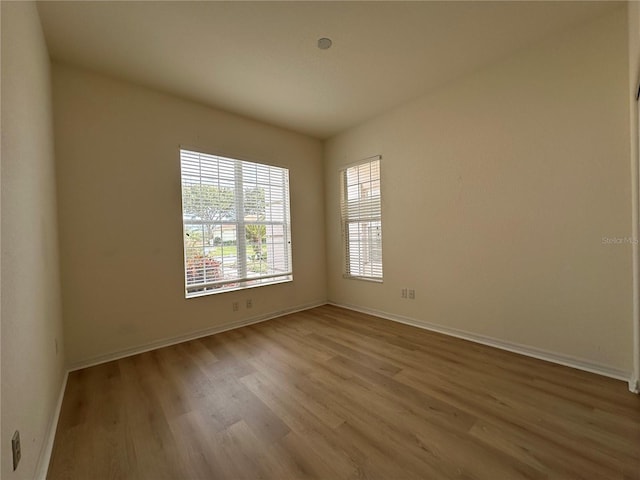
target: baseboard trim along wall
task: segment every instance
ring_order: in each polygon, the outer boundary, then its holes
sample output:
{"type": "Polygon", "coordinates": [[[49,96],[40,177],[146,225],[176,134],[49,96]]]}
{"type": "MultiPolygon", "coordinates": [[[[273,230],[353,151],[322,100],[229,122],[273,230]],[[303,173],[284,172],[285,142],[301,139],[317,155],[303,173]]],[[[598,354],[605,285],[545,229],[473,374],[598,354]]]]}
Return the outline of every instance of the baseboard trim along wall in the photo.
{"type": "Polygon", "coordinates": [[[627,381],[631,392],[640,393],[640,381],[631,377],[630,373],[564,355],[468,332],[381,311],[354,305],[323,301],[318,301],[229,323],[154,342],[86,360],[70,366],[64,376],[56,408],[48,429],[47,437],[39,457],[36,479],[45,480],[51,457],[68,376],[70,372],[153,350],[262,322],[293,313],[306,310],[327,304],[371,315],[423,329],[436,332],[512,352],[620,380],[627,381]]]}
{"type": "Polygon", "coordinates": [[[640,380],[635,378],[633,378],[629,380],[629,390],[634,393],[636,394],[640,394],[640,380]]]}
{"type": "Polygon", "coordinates": [[[637,393],[632,387],[631,373],[594,363],[581,359],[511,342],[427,322],[417,320],[412,318],[354,305],[338,303],[329,301],[328,304],[371,315],[455,337],[527,356],[581,370],[628,382],[630,391],[637,393]]]}
{"type": "Polygon", "coordinates": [[[293,313],[305,310],[326,304],[326,301],[318,301],[277,311],[251,317],[241,320],[219,325],[177,336],[156,341],[130,348],[95,357],[71,364],[68,368],[69,372],[97,365],[119,359],[173,345],[219,333],[258,323],[293,313]]]}
{"type": "Polygon", "coordinates": [[[39,480],[46,480],[56,434],[60,414],[68,378],[68,370],[64,375],[55,410],[48,426],[45,440],[40,453],[36,469],[36,474],[35,478],[39,480]]]}

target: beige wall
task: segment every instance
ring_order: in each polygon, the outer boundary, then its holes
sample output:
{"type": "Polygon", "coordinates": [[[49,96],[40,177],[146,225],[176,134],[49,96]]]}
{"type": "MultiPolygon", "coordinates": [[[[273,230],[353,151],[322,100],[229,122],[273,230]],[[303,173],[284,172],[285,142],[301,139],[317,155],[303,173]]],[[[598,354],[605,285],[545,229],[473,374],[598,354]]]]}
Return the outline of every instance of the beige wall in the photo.
{"type": "Polygon", "coordinates": [[[632,351],[631,245],[602,245],[602,237],[630,237],[631,199],[629,176],[629,134],[626,7],[547,41],[333,138],[326,144],[326,196],[329,301],[368,308],[572,357],[630,374],[632,351]],[[375,154],[382,154],[384,284],[342,279],[338,167],[375,154]],[[400,299],[402,287],[416,288],[416,300],[400,299]]]}
{"type": "Polygon", "coordinates": [[[47,441],[50,422],[54,414],[64,375],[58,265],[58,238],[56,222],[56,204],[50,75],[50,63],[34,3],[2,2],[2,83],[1,94],[2,146],[1,211],[2,223],[1,279],[2,315],[2,355],[1,420],[2,480],[35,478],[41,453],[47,441]],[[22,459],[16,472],[12,471],[11,438],[16,428],[21,432],[22,459]],[[59,348],[56,354],[56,338],[59,348]]]}
{"type": "MultiPolygon", "coordinates": [[[[638,104],[636,97],[640,80],[640,2],[631,0],[628,4],[628,14],[629,70],[629,88],[628,92],[630,120],[631,179],[633,195],[632,202],[633,213],[632,218],[632,230],[635,238],[639,238],[639,223],[638,212],[639,208],[638,187],[638,171],[639,167],[638,146],[638,104]]],[[[634,343],[633,376],[629,387],[637,393],[640,388],[640,296],[639,285],[640,277],[639,272],[638,245],[634,249],[633,265],[634,269],[634,290],[633,294],[634,306],[634,343]]]]}
{"type": "Polygon", "coordinates": [[[326,301],[322,145],[320,141],[82,70],[55,64],[53,78],[63,293],[63,306],[68,362],[72,365],[154,342],[315,303],[326,301]],[[184,298],[184,287],[179,150],[180,145],[250,160],[276,164],[290,169],[294,282],[189,299],[184,298]],[[232,301],[241,301],[240,312],[232,312],[232,301]],[[246,309],[244,300],[253,299],[253,309],[246,309]]]}

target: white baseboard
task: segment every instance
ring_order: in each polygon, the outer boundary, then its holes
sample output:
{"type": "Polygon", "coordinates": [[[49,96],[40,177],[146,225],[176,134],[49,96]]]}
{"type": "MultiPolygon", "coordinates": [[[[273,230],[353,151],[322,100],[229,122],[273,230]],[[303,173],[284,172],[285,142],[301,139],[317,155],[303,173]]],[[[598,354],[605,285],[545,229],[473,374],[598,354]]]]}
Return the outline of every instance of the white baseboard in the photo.
{"type": "Polygon", "coordinates": [[[39,480],[46,480],[62,405],[68,379],[69,373],[73,371],[149,351],[222,332],[261,322],[326,304],[326,301],[318,301],[312,303],[301,305],[278,311],[251,317],[246,319],[193,332],[183,335],[153,342],[132,348],[119,351],[78,362],[70,366],[65,373],[56,407],[50,422],[45,440],[39,458],[35,478],[39,480]]]}
{"type": "Polygon", "coordinates": [[[55,410],[49,424],[46,436],[40,454],[38,461],[35,478],[39,480],[46,480],[47,475],[52,453],[58,423],[68,378],[68,371],[64,373],[63,380],[55,410]]]}
{"type": "MultiPolygon", "coordinates": [[[[418,320],[416,319],[359,306],[328,301],[328,304],[372,315],[405,324],[455,337],[531,357],[566,366],[616,379],[629,382],[629,388],[632,392],[631,373],[591,362],[586,360],[541,349],[534,347],[501,340],[495,338],[418,320]]],[[[635,389],[637,394],[637,381],[635,389]]]]}
{"type": "Polygon", "coordinates": [[[93,366],[172,345],[192,340],[258,323],[293,313],[305,310],[326,304],[326,301],[318,301],[312,303],[300,305],[282,310],[259,315],[238,321],[223,324],[177,336],[152,342],[134,347],[83,360],[70,365],[68,369],[69,372],[93,366]]]}
{"type": "Polygon", "coordinates": [[[632,378],[629,373],[576,358],[506,341],[422,321],[373,309],[334,302],[319,301],[230,323],[213,327],[172,338],[158,341],[86,360],[73,365],[65,372],[58,400],[38,462],[36,480],[46,480],[63,400],[69,373],[73,371],[164,347],[258,323],[293,313],[328,304],[372,315],[393,321],[467,340],[508,351],[621,380],[628,380],[629,390],[634,393],[640,393],[640,380],[632,378]]]}

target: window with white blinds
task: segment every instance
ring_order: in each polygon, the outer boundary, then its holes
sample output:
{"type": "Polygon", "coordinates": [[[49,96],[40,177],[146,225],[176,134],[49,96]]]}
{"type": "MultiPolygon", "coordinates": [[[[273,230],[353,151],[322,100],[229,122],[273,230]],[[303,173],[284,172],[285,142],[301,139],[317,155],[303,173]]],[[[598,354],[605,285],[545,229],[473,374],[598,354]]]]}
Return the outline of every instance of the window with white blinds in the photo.
{"type": "Polygon", "coordinates": [[[380,157],[376,156],[363,162],[345,169],[341,171],[341,208],[342,228],[345,256],[344,272],[346,277],[383,281],[382,247],[381,191],[380,186],[380,157]]]}
{"type": "Polygon", "coordinates": [[[185,280],[185,292],[187,298],[195,296],[292,280],[289,189],[289,174],[288,169],[180,149],[182,192],[185,280]]]}

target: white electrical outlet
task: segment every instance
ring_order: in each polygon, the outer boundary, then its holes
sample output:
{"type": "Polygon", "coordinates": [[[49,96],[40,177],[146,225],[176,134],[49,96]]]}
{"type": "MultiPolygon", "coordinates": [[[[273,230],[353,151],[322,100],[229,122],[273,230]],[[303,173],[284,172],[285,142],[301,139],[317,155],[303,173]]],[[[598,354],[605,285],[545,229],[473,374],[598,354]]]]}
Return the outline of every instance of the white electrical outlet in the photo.
{"type": "Polygon", "coordinates": [[[252,308],[252,299],[247,299],[246,302],[246,308],[248,309],[252,308]]]}
{"type": "Polygon", "coordinates": [[[239,302],[232,302],[232,308],[234,312],[240,311],[239,310],[239,302]]]}
{"type": "Polygon", "coordinates": [[[405,288],[404,287],[401,291],[401,298],[406,299],[407,297],[407,289],[405,288]]]}
{"type": "Polygon", "coordinates": [[[408,298],[413,300],[414,298],[415,300],[415,290],[413,289],[409,289],[408,294],[408,298]]]}

